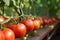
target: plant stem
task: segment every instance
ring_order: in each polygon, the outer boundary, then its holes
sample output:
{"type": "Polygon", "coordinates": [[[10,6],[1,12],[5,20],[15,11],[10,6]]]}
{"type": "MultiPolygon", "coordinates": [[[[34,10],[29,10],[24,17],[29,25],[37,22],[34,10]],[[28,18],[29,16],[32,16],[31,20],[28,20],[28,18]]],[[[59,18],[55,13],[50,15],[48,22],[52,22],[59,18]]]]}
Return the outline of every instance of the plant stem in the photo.
{"type": "Polygon", "coordinates": [[[0,30],[1,28],[1,23],[0,25],[0,30]]]}
{"type": "Polygon", "coordinates": [[[3,14],[1,15],[4,15],[4,5],[3,8],[3,14]]]}
{"type": "Polygon", "coordinates": [[[19,16],[22,15],[22,10],[21,9],[16,7],[15,5],[14,8],[16,12],[17,12],[19,16]]]}
{"type": "Polygon", "coordinates": [[[7,23],[7,22],[11,20],[11,18],[8,18],[8,19],[0,23],[1,24],[7,23]]]}

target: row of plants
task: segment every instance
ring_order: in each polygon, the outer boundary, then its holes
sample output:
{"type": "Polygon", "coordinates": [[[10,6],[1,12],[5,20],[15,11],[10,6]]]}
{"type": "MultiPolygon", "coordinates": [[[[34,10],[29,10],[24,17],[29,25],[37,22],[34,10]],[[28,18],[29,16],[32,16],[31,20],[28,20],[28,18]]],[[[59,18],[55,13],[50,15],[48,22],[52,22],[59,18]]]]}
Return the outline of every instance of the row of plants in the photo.
{"type": "MultiPolygon", "coordinates": [[[[20,38],[20,39],[23,39],[26,40],[30,35],[33,35],[33,36],[36,35],[35,33],[37,33],[37,30],[40,30],[42,28],[43,25],[43,29],[47,25],[53,24],[55,22],[59,20],[60,20],[60,17],[59,16],[56,16],[56,13],[58,13],[57,15],[59,15],[60,12],[60,5],[59,4],[60,4],[60,1],[59,0],[54,0],[52,1],[52,0],[0,0],[0,40],[15,40],[15,38],[20,38]],[[50,17],[51,14],[52,14],[52,16],[55,15],[54,17],[50,17]],[[45,17],[45,16],[47,16],[45,17]],[[58,4],[58,5],[57,5],[58,4]],[[41,9],[41,10],[40,10],[41,9]],[[53,13],[53,14],[52,13],[53,13]],[[42,15],[41,15],[42,14],[42,15]],[[41,17],[40,17],[41,16],[41,17]]],[[[52,28],[53,29],[53,28],[52,28]]]]}
{"type": "MultiPolygon", "coordinates": [[[[45,17],[43,18],[39,16],[38,17],[36,16],[26,15],[14,17],[13,16],[9,17],[11,16],[7,16],[5,17],[0,15],[0,40],[15,40],[17,38],[21,38],[19,39],[26,40],[29,36],[33,36],[36,35],[38,29],[39,31],[42,27],[40,26],[43,26],[44,29],[45,25],[49,25],[54,23],[55,22],[60,20],[60,18],[59,17],[55,17],[49,18],[45,17]]],[[[52,29],[53,29],[53,28],[52,27],[52,29]]]]}

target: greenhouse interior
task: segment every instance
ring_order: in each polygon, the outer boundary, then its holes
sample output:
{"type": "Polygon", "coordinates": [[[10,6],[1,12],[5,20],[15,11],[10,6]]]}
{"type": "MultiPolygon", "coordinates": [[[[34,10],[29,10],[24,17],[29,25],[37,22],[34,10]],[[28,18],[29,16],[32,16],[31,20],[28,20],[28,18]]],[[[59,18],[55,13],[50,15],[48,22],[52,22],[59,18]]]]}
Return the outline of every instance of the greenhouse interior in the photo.
{"type": "Polygon", "coordinates": [[[60,0],[0,0],[0,40],[60,40],[60,0]]]}

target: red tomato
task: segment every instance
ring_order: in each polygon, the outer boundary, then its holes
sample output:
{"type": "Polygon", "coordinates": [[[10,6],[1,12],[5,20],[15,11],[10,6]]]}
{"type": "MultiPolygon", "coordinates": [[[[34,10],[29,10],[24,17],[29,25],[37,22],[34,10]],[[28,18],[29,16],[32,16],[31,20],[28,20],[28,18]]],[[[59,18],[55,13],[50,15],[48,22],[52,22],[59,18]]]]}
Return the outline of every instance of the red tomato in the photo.
{"type": "Polygon", "coordinates": [[[42,17],[38,17],[38,19],[39,19],[41,24],[43,24],[43,18],[42,17]]]}
{"type": "Polygon", "coordinates": [[[3,31],[5,36],[5,40],[15,40],[15,36],[14,32],[10,29],[9,28],[5,28],[3,31]]]}
{"type": "Polygon", "coordinates": [[[0,30],[0,40],[5,40],[5,37],[3,31],[0,30]]]}
{"type": "Polygon", "coordinates": [[[25,24],[28,32],[33,30],[34,28],[34,24],[32,20],[30,19],[26,20],[20,22],[24,24],[25,24]]]}
{"type": "Polygon", "coordinates": [[[48,19],[48,24],[51,24],[53,22],[51,18],[48,19]]]}
{"type": "Polygon", "coordinates": [[[26,33],[27,32],[26,27],[24,24],[20,23],[19,24],[15,25],[17,24],[12,24],[9,26],[8,27],[14,31],[16,37],[18,38],[19,37],[23,37],[26,33]]]}
{"type": "Polygon", "coordinates": [[[34,29],[37,29],[35,30],[40,29],[41,25],[40,20],[34,20],[34,29]]]}
{"type": "Polygon", "coordinates": [[[0,22],[3,22],[5,19],[3,16],[0,16],[0,22]]]}
{"type": "Polygon", "coordinates": [[[5,24],[2,24],[2,27],[5,27],[5,24]]]}
{"type": "Polygon", "coordinates": [[[43,25],[49,24],[48,23],[48,18],[43,18],[43,25]]]}

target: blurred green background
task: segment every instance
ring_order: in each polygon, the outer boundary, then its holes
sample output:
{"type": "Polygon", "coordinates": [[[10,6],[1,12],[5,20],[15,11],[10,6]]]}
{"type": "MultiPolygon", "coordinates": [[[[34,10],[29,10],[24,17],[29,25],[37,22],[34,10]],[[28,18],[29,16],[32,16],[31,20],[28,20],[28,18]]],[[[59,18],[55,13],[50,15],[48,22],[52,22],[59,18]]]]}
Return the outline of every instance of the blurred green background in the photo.
{"type": "Polygon", "coordinates": [[[32,15],[46,17],[44,16],[51,17],[56,16],[60,16],[60,0],[0,0],[0,15],[8,16],[6,15],[11,16],[12,13],[14,16],[18,16],[18,14],[15,10],[15,8],[16,6],[18,8],[16,9],[21,9],[24,15],[25,14],[32,15]],[[14,7],[14,6],[15,6],[15,7],[14,7]]]}

